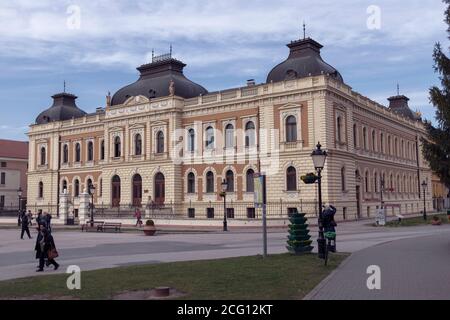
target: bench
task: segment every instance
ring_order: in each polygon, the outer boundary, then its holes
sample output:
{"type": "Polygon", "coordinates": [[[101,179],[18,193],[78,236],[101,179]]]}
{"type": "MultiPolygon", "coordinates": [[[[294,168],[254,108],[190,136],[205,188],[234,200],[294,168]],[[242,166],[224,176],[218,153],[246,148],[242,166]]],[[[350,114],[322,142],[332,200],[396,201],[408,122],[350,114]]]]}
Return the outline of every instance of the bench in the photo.
{"type": "Polygon", "coordinates": [[[98,231],[106,232],[104,231],[109,229],[112,230],[113,230],[116,232],[121,232],[121,227],[122,223],[114,223],[106,222],[104,223],[97,228],[99,228],[98,231]]]}
{"type": "Polygon", "coordinates": [[[101,228],[101,227],[104,223],[104,221],[95,221],[93,222],[93,226],[91,226],[91,222],[89,221],[87,222],[85,222],[82,226],[82,233],[83,231],[96,230],[98,232],[101,228]]]}

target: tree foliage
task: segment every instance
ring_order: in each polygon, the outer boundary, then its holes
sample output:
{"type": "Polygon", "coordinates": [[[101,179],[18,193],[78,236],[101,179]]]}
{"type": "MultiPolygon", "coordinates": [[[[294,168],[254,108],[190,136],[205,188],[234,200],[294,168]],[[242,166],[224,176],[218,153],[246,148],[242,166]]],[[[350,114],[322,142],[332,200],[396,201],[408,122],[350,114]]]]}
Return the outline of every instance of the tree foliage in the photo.
{"type": "MultiPolygon", "coordinates": [[[[427,139],[422,139],[424,157],[430,164],[431,169],[435,172],[448,187],[450,187],[450,60],[444,52],[440,43],[435,44],[433,56],[435,64],[434,69],[440,76],[441,88],[434,86],[430,89],[430,100],[436,109],[436,126],[426,120],[425,125],[428,135],[427,139]]],[[[450,0],[442,0],[447,4],[447,8],[445,12],[445,20],[449,27],[447,30],[450,40],[450,0]]]]}

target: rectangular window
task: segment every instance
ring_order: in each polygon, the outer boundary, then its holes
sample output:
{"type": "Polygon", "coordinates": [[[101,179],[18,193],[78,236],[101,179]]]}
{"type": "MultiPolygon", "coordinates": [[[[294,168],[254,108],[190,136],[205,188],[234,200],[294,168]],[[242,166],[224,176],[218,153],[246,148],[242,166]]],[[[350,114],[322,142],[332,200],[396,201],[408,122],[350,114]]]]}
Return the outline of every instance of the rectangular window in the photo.
{"type": "Polygon", "coordinates": [[[345,206],[343,209],[343,219],[346,220],[346,217],[347,209],[345,206]]]}
{"type": "Polygon", "coordinates": [[[370,207],[367,207],[367,217],[371,218],[370,217],[370,207]]]}
{"type": "Polygon", "coordinates": [[[7,162],[1,162],[1,167],[3,167],[3,168],[7,167],[7,162]]]}
{"type": "Polygon", "coordinates": [[[195,218],[195,208],[188,208],[188,218],[195,218]]]}
{"type": "Polygon", "coordinates": [[[74,217],[77,218],[78,218],[78,209],[74,209],[74,217]]]}
{"type": "Polygon", "coordinates": [[[214,208],[207,208],[207,218],[209,219],[213,219],[214,217],[214,208]]]}
{"type": "Polygon", "coordinates": [[[247,208],[247,218],[250,219],[254,219],[256,218],[255,209],[256,208],[247,208]]]}
{"type": "Polygon", "coordinates": [[[0,183],[1,185],[5,185],[6,181],[6,173],[4,172],[1,173],[0,183]]]}
{"type": "Polygon", "coordinates": [[[4,208],[5,201],[5,197],[6,196],[2,195],[0,197],[0,208],[4,208]]]}
{"type": "Polygon", "coordinates": [[[234,219],[235,215],[234,217],[234,208],[227,208],[227,218],[229,218],[234,219]]]}

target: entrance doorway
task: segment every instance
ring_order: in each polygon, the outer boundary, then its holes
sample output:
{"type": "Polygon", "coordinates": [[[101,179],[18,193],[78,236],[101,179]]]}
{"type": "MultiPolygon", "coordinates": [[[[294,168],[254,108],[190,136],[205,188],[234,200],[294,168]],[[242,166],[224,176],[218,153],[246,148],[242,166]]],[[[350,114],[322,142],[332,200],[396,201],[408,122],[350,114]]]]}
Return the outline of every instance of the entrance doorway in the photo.
{"type": "Polygon", "coordinates": [[[154,185],[154,189],[155,203],[158,205],[163,205],[165,201],[165,178],[163,174],[159,173],[155,175],[154,185]]]}
{"type": "Polygon", "coordinates": [[[141,207],[142,201],[142,179],[140,175],[138,174],[137,174],[133,176],[133,183],[132,181],[133,187],[133,206],[136,207],[141,207]]]}
{"type": "Polygon", "coordinates": [[[121,182],[120,177],[116,175],[116,176],[113,177],[112,182],[112,206],[114,207],[118,207],[120,206],[121,190],[121,182]]]}

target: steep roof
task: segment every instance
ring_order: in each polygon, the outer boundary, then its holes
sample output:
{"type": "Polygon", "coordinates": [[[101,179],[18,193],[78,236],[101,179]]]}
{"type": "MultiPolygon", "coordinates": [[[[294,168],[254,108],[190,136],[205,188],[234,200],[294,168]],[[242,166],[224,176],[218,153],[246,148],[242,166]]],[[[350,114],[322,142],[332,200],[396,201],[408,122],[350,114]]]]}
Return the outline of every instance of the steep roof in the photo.
{"type": "Polygon", "coordinates": [[[10,140],[0,139],[0,157],[5,158],[27,159],[28,159],[28,142],[16,141],[10,140]]]}

